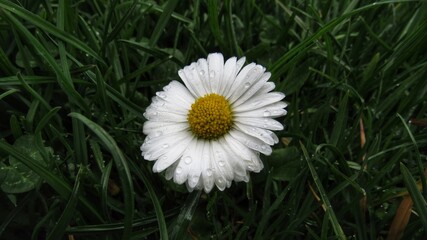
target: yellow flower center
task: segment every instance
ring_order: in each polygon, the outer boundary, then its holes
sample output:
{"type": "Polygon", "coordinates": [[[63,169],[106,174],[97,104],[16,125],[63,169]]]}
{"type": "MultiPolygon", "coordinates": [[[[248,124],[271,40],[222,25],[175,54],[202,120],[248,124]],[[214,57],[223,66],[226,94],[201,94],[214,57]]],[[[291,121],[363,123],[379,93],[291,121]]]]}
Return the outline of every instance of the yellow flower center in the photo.
{"type": "Polygon", "coordinates": [[[230,129],[232,125],[232,112],[230,106],[228,102],[223,96],[213,93],[199,98],[193,103],[190,110],[188,114],[188,120],[191,130],[197,137],[210,140],[220,137],[227,133],[230,129]]]}

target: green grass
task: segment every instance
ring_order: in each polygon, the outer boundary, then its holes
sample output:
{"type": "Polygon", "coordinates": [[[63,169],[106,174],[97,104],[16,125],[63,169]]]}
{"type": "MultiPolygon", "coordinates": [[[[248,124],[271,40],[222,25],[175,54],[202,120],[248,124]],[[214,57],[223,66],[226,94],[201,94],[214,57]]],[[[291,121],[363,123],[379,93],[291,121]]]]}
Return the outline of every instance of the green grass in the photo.
{"type": "Polygon", "coordinates": [[[403,197],[410,195],[414,203],[409,222],[403,228],[402,239],[420,239],[427,234],[427,187],[425,175],[427,162],[427,1],[352,1],[348,0],[270,1],[176,1],[140,1],[0,0],[0,239],[63,239],[71,236],[77,239],[347,239],[384,239],[398,227],[392,225],[403,197]],[[281,140],[270,156],[262,156],[265,168],[261,173],[252,174],[250,183],[235,183],[223,192],[214,189],[209,195],[202,192],[188,193],[184,186],[178,186],[151,171],[152,163],[142,159],[139,148],[144,139],[142,132],[143,114],[153,95],[170,81],[178,78],[177,70],[211,52],[222,52],[225,57],[246,56],[248,62],[262,63],[271,73],[277,91],[285,92],[289,115],[279,119],[287,127],[278,134],[281,140]]]}

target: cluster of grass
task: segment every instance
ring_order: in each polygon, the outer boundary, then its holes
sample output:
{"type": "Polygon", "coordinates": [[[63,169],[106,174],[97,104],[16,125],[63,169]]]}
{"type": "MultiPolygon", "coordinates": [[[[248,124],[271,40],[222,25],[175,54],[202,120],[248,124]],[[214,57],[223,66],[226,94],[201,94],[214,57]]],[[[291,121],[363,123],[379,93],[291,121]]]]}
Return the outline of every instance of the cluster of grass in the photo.
{"type": "Polygon", "coordinates": [[[24,0],[16,1],[0,0],[0,239],[133,239],[156,238],[169,239],[356,239],[416,239],[427,235],[427,190],[425,177],[427,144],[427,6],[426,2],[396,0],[382,2],[345,0],[273,1],[197,1],[87,0],[75,1],[24,0]],[[262,64],[270,71],[277,90],[287,94],[288,115],[280,119],[287,128],[278,134],[281,140],[271,156],[263,156],[265,168],[260,174],[252,174],[250,183],[235,183],[223,192],[214,189],[210,194],[187,191],[151,171],[152,163],[141,158],[139,148],[144,138],[142,133],[143,113],[153,95],[172,79],[178,79],[177,70],[211,52],[222,52],[226,57],[246,56],[248,61],[262,64]]]}

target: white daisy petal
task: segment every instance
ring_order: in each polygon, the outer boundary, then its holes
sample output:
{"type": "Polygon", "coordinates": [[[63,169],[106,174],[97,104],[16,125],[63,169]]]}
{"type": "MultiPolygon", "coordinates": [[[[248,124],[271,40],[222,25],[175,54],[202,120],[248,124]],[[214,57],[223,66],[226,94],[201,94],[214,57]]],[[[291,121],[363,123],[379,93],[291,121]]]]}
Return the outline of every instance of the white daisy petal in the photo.
{"type": "Polygon", "coordinates": [[[247,167],[248,171],[256,172],[256,173],[260,172],[263,168],[263,164],[259,156],[257,156],[248,161],[247,162],[247,167]]]}
{"type": "Polygon", "coordinates": [[[208,92],[211,92],[211,89],[209,81],[209,67],[208,63],[206,59],[199,59],[196,63],[196,68],[200,79],[203,83],[208,92]]]}
{"type": "Polygon", "coordinates": [[[204,96],[207,92],[206,88],[205,87],[206,83],[203,82],[200,78],[198,73],[196,69],[196,65],[197,64],[193,63],[189,66],[184,67],[184,69],[179,70],[178,73],[180,77],[188,88],[191,93],[196,97],[204,96]]]}
{"type": "Polygon", "coordinates": [[[168,103],[173,103],[176,105],[182,105],[182,107],[187,109],[188,110],[191,106],[195,99],[194,97],[188,89],[178,81],[172,81],[171,83],[164,87],[164,89],[165,95],[161,96],[163,101],[170,102],[168,103]]]}
{"type": "Polygon", "coordinates": [[[227,180],[231,181],[233,179],[234,173],[233,163],[230,160],[232,156],[225,149],[225,145],[226,143],[223,138],[221,141],[214,141],[211,146],[213,152],[212,157],[213,155],[212,167],[215,171],[213,172],[219,173],[227,180]]]}
{"type": "Polygon", "coordinates": [[[187,122],[187,116],[185,115],[175,113],[159,111],[156,110],[151,108],[147,108],[145,113],[143,114],[145,118],[152,121],[171,122],[187,122]]]}
{"type": "Polygon", "coordinates": [[[182,131],[176,133],[165,135],[161,137],[155,138],[150,138],[145,140],[141,147],[141,150],[143,155],[145,159],[150,160],[154,160],[158,158],[165,153],[170,151],[171,146],[177,145],[179,143],[183,141],[192,137],[187,131],[182,131]]]}
{"type": "Polygon", "coordinates": [[[265,68],[254,63],[244,66],[245,58],[232,57],[224,62],[223,54],[215,53],[190,64],[177,72],[184,84],[174,81],[167,85],[152,98],[152,102],[146,109],[144,116],[148,119],[143,125],[143,133],[147,135],[141,147],[142,156],[147,160],[154,161],[153,172],[165,172],[165,178],[179,184],[185,184],[188,190],[202,189],[208,194],[215,186],[220,190],[230,187],[233,181],[240,181],[249,182],[250,172],[260,172],[263,168],[263,164],[260,158],[260,153],[268,155],[272,152],[271,145],[279,142],[279,138],[270,130],[282,130],[284,126],[273,118],[286,115],[286,103],[281,100],[286,96],[279,92],[271,92],[275,87],[274,83],[268,81],[272,73],[265,72],[265,68]]]}
{"type": "Polygon", "coordinates": [[[283,102],[276,102],[258,109],[250,110],[242,112],[237,112],[233,115],[236,117],[257,117],[261,116],[266,117],[278,117],[286,115],[287,111],[283,108],[287,106],[287,104],[283,102]]]}
{"type": "Polygon", "coordinates": [[[266,144],[262,141],[259,139],[246,134],[240,131],[230,131],[230,133],[233,137],[241,142],[247,147],[254,150],[262,153],[265,155],[270,155],[272,152],[270,145],[266,144]]]}
{"type": "Polygon", "coordinates": [[[197,140],[198,139],[194,138],[193,139],[187,146],[186,150],[183,154],[181,158],[179,160],[178,164],[174,173],[174,177],[173,178],[175,183],[179,184],[183,184],[188,179],[188,175],[191,169],[191,165],[195,156],[195,152],[197,148],[197,140]]]}
{"type": "MultiPolygon", "coordinates": [[[[232,87],[233,91],[232,95],[228,98],[231,104],[232,104],[255,84],[262,79],[265,83],[266,79],[262,78],[265,68],[260,65],[250,64],[245,67],[242,70],[238,75],[232,87]]],[[[255,93],[261,86],[257,86],[256,90],[253,92],[255,93]]]]}
{"type": "Polygon", "coordinates": [[[236,61],[236,57],[232,57],[226,61],[224,68],[224,77],[223,75],[224,83],[224,87],[222,90],[222,96],[226,96],[227,100],[232,92],[232,87],[236,79],[237,74],[239,73],[245,62],[246,58],[244,57],[243,57],[236,61]]]}
{"type": "Polygon", "coordinates": [[[275,140],[276,140],[272,135],[272,134],[275,135],[271,131],[264,129],[256,127],[250,126],[244,124],[238,123],[235,124],[235,125],[237,129],[244,133],[257,138],[264,142],[265,143],[271,145],[275,144],[275,140]]]}
{"type": "Polygon", "coordinates": [[[185,130],[189,128],[189,126],[187,122],[181,122],[183,123],[177,122],[164,122],[146,121],[143,126],[144,130],[144,134],[149,135],[153,137],[159,137],[165,134],[169,134],[185,130]]]}
{"type": "Polygon", "coordinates": [[[161,172],[163,171],[174,163],[181,157],[183,153],[186,149],[187,144],[193,139],[191,138],[185,138],[178,144],[177,144],[170,146],[168,150],[161,156],[160,156],[156,162],[153,167],[153,172],[161,172]]]}
{"type": "Polygon", "coordinates": [[[236,117],[235,121],[241,123],[252,126],[266,129],[273,130],[283,130],[283,125],[279,122],[275,120],[268,118],[260,118],[262,117],[256,118],[240,117],[236,117]]]}
{"type": "Polygon", "coordinates": [[[241,178],[247,175],[245,163],[244,159],[241,159],[238,152],[234,152],[230,147],[225,140],[226,139],[223,139],[218,142],[221,144],[218,144],[217,149],[221,149],[227,158],[227,162],[229,162],[232,169],[233,169],[234,177],[236,181],[241,178]]]}
{"type": "Polygon", "coordinates": [[[248,75],[248,74],[252,69],[256,67],[256,65],[255,63],[251,63],[248,65],[244,66],[241,70],[237,75],[233,81],[232,86],[231,84],[230,90],[226,96],[226,98],[233,102],[229,99],[236,98],[233,96],[236,91],[240,91],[240,90],[243,86],[242,82],[243,82],[248,75]]]}
{"type": "Polygon", "coordinates": [[[237,131],[233,129],[229,131],[230,134],[225,135],[224,138],[229,147],[231,148],[233,152],[237,153],[241,158],[246,159],[250,159],[252,154],[251,155],[251,150],[244,146],[244,144],[236,139],[231,135],[231,132],[235,131],[237,131]]]}
{"type": "Polygon", "coordinates": [[[198,183],[201,175],[202,170],[203,162],[206,159],[203,159],[203,149],[205,144],[208,144],[204,141],[198,141],[197,140],[195,149],[193,153],[193,160],[190,164],[190,169],[191,169],[188,175],[188,187],[192,189],[194,189],[198,183]]]}
{"type": "Polygon", "coordinates": [[[204,158],[203,164],[204,164],[202,169],[202,187],[204,188],[205,192],[209,193],[212,189],[214,185],[215,180],[214,179],[213,173],[214,171],[212,167],[213,167],[213,158],[212,154],[213,154],[212,148],[212,144],[211,143],[207,143],[204,148],[203,151],[203,160],[204,158]]]}
{"type": "Polygon", "coordinates": [[[266,106],[277,102],[282,100],[285,96],[283,93],[277,92],[270,92],[272,93],[264,94],[257,94],[253,97],[247,101],[239,106],[237,106],[233,109],[235,112],[239,112],[248,111],[261,108],[266,106]]]}
{"type": "Polygon", "coordinates": [[[166,180],[171,180],[173,178],[174,174],[175,171],[178,164],[178,161],[177,161],[165,170],[165,176],[166,180]]]}
{"type": "Polygon", "coordinates": [[[213,53],[215,54],[210,54],[207,59],[209,68],[209,72],[208,73],[209,79],[208,83],[210,83],[210,89],[212,93],[218,93],[220,89],[221,82],[220,81],[223,77],[224,62],[223,55],[218,53],[213,53]]]}
{"type": "Polygon", "coordinates": [[[233,83],[234,79],[236,75],[237,67],[237,59],[236,57],[232,57],[225,62],[223,73],[223,80],[220,86],[218,93],[219,94],[225,97],[233,83]]]}
{"type": "MultiPolygon", "coordinates": [[[[267,82],[271,75],[271,73],[267,72],[268,73],[263,73],[261,77],[260,77],[258,81],[248,87],[247,91],[244,92],[242,96],[239,97],[236,101],[232,103],[233,107],[236,107],[244,103],[255,94],[261,90],[265,85],[266,81],[267,82]]],[[[248,86],[244,86],[245,89],[248,86]]]]}

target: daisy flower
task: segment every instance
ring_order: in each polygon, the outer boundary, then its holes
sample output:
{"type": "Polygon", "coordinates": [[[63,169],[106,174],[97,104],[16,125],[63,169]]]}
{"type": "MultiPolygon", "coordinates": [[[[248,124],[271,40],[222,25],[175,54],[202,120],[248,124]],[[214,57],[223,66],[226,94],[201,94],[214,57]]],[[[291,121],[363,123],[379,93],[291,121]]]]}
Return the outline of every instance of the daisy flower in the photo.
{"type": "Polygon", "coordinates": [[[153,172],[165,172],[165,176],[168,180],[172,179],[177,184],[186,184],[188,190],[203,189],[207,193],[211,191],[214,186],[221,190],[231,186],[232,180],[249,182],[249,172],[260,172],[263,168],[263,164],[260,158],[259,154],[270,155],[272,151],[271,145],[278,143],[278,138],[271,130],[283,130],[283,125],[272,118],[286,115],[286,103],[281,101],[286,96],[280,92],[270,92],[275,88],[275,84],[267,81],[271,75],[263,66],[253,63],[244,66],[245,58],[232,57],[224,62],[223,54],[213,53],[208,55],[207,59],[202,58],[178,71],[180,77],[184,85],[177,81],[172,81],[153,97],[152,102],[147,108],[144,116],[147,120],[143,126],[143,132],[147,135],[141,147],[142,155],[146,160],[155,161],[153,172]]]}

